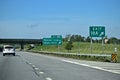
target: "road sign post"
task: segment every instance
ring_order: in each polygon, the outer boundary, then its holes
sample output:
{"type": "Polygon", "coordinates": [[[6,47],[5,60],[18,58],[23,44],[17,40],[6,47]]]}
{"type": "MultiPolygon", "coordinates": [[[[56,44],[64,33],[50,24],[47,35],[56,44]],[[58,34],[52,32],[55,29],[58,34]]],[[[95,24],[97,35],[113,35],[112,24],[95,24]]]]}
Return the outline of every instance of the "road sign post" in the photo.
{"type": "Polygon", "coordinates": [[[51,38],[43,38],[43,42],[42,40],[44,46],[45,45],[57,45],[58,47],[58,53],[59,51],[59,45],[62,45],[62,36],[60,35],[51,35],[51,38]]]}
{"type": "Polygon", "coordinates": [[[60,38],[61,39],[55,38],[43,38],[43,42],[42,40],[44,46],[45,45],[62,45],[62,39],[60,38]]]}
{"type": "Polygon", "coordinates": [[[78,53],[80,53],[80,41],[78,41],[78,53]]]}
{"type": "Polygon", "coordinates": [[[117,54],[115,53],[113,54],[111,54],[111,61],[113,62],[117,62],[117,54]]]}
{"type": "Polygon", "coordinates": [[[104,53],[104,48],[103,44],[104,46],[103,37],[105,37],[105,27],[103,26],[90,26],[89,30],[89,34],[91,38],[91,44],[90,49],[91,47],[91,54],[92,52],[92,37],[102,37],[102,53],[104,53]]]}
{"type": "Polygon", "coordinates": [[[104,45],[103,36],[102,39],[102,53],[104,53],[104,45]]]}
{"type": "Polygon", "coordinates": [[[91,51],[90,51],[92,55],[92,36],[91,38],[91,43],[90,47],[91,51]]]}

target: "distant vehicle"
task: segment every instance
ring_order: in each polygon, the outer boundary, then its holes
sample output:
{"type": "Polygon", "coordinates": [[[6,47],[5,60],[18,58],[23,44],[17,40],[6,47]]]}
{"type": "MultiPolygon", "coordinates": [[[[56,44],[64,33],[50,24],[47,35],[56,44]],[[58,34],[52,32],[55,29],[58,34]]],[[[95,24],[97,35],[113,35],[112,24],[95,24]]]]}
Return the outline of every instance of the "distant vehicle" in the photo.
{"type": "Polygon", "coordinates": [[[14,57],[15,55],[15,47],[10,45],[5,45],[3,48],[3,56],[5,56],[7,54],[13,54],[14,57]]]}
{"type": "Polygon", "coordinates": [[[2,52],[3,51],[3,47],[1,45],[0,47],[0,52],[2,52]]]}

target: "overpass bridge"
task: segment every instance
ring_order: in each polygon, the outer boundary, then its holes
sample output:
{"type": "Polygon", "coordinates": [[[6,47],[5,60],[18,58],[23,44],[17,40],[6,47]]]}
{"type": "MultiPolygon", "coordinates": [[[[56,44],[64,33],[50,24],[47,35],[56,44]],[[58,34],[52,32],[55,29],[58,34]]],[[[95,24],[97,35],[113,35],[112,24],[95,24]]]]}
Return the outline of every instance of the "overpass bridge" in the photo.
{"type": "Polygon", "coordinates": [[[8,44],[12,44],[10,43],[15,44],[20,44],[21,46],[21,50],[24,49],[24,44],[38,44],[42,45],[42,39],[6,39],[2,38],[1,40],[0,38],[0,44],[4,43],[8,44]]]}

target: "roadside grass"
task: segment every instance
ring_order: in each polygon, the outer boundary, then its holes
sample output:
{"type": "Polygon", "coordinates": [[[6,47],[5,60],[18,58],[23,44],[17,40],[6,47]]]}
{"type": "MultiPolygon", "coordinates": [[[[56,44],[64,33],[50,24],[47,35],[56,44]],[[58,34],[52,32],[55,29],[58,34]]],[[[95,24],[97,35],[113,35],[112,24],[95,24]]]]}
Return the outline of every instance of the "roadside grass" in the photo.
{"type": "MultiPolygon", "coordinates": [[[[71,53],[76,53],[85,54],[113,54],[114,52],[114,48],[116,47],[118,51],[117,50],[118,58],[119,63],[120,61],[120,45],[118,44],[114,45],[116,44],[104,44],[103,47],[101,43],[93,43],[92,46],[92,53],[91,52],[90,43],[86,42],[73,42],[73,46],[74,46],[71,51],[71,53]]],[[[65,46],[67,43],[68,42],[63,42],[63,44],[58,47],[56,44],[56,46],[52,45],[48,46],[43,45],[41,46],[39,45],[32,49],[32,50],[41,51],[56,52],[62,52],[66,53],[69,51],[65,50],[65,46]]]]}

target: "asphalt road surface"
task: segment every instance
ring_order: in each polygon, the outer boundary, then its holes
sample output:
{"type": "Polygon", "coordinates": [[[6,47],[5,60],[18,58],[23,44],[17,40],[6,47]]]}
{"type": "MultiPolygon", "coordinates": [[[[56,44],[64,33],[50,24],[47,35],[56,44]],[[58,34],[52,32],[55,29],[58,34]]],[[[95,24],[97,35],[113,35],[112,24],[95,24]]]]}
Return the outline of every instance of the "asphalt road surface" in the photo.
{"type": "Polygon", "coordinates": [[[120,63],[109,63],[101,62],[87,61],[77,60],[65,58],[50,56],[38,54],[27,52],[16,52],[16,56],[10,55],[2,56],[2,53],[0,53],[0,80],[120,80],[120,63]]]}

